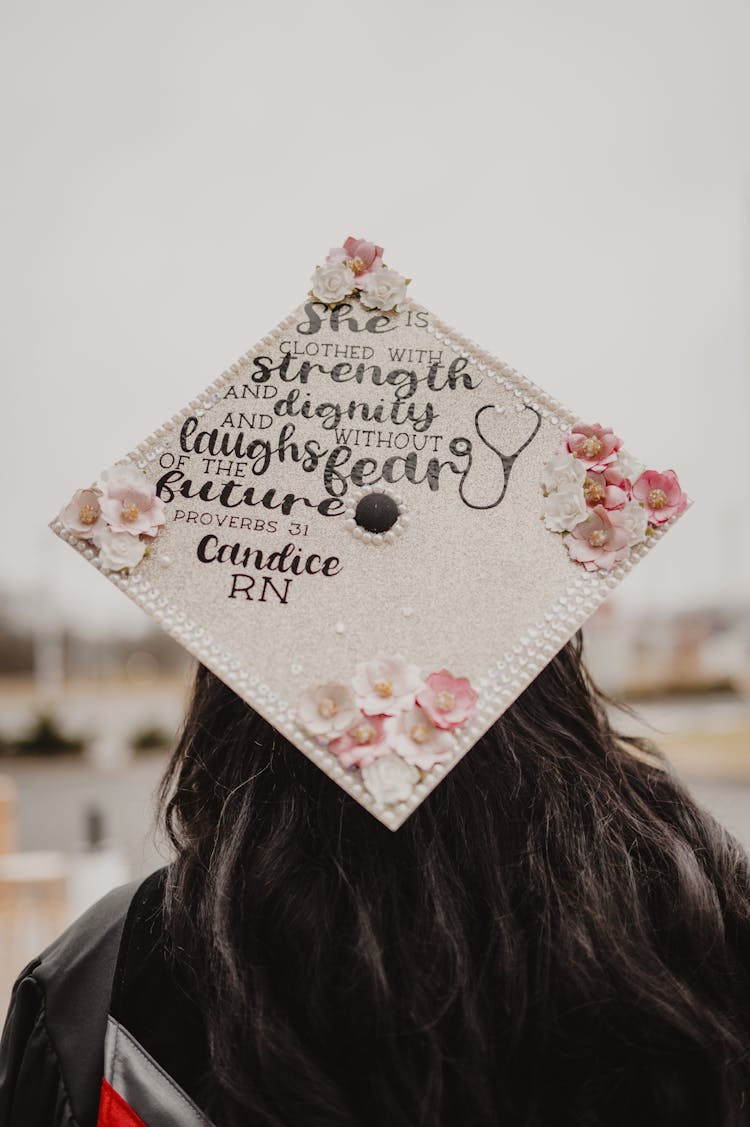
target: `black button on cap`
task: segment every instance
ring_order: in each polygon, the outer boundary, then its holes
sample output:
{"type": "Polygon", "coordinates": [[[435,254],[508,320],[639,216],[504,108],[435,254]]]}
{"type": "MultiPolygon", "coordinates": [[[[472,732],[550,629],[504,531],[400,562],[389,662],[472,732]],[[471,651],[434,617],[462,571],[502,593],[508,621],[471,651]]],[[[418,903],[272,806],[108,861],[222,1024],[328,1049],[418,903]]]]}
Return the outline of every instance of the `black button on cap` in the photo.
{"type": "Polygon", "coordinates": [[[395,525],[399,517],[398,505],[392,497],[384,493],[373,492],[362,497],[357,504],[354,515],[355,522],[366,531],[373,533],[385,533],[395,525]]]}

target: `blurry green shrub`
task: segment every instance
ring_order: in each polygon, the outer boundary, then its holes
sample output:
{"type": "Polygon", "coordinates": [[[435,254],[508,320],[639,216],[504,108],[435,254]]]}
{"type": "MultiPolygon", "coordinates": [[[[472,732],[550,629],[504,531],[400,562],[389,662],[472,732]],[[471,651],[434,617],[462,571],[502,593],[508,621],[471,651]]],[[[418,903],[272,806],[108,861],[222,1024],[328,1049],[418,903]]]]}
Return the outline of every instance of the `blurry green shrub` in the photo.
{"type": "Polygon", "coordinates": [[[41,713],[36,719],[25,734],[14,740],[0,739],[0,756],[49,756],[81,754],[85,747],[85,739],[78,737],[69,737],[62,732],[56,719],[49,714],[41,713]]]}
{"type": "Polygon", "coordinates": [[[153,725],[140,729],[131,737],[130,746],[136,752],[164,751],[170,747],[173,741],[173,736],[165,730],[157,726],[153,725]]]}

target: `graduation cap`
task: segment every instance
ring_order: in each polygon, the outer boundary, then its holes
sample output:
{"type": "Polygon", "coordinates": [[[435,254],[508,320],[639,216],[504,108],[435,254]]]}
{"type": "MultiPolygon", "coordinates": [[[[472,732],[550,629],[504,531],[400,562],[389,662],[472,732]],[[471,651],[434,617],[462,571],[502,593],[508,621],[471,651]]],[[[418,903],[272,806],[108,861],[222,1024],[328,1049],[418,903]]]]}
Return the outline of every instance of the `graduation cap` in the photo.
{"type": "Polygon", "coordinates": [[[395,830],[534,678],[686,508],[689,502],[673,470],[649,470],[627,451],[616,428],[580,420],[545,392],[407,297],[407,279],[384,265],[380,246],[350,237],[315,270],[309,295],[292,313],[197,397],[65,505],[50,527],[385,825],[395,830]]]}

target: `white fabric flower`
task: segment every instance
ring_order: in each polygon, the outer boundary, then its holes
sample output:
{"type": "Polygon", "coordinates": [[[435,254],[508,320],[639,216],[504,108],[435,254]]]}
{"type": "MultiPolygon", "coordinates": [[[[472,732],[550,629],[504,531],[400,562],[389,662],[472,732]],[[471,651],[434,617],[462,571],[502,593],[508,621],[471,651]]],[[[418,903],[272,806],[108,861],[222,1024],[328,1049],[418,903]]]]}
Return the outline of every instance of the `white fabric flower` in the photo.
{"type": "Polygon", "coordinates": [[[387,719],[385,723],[386,734],[389,742],[394,751],[409,763],[416,765],[424,770],[428,770],[435,764],[450,758],[456,749],[455,738],[451,732],[437,727],[431,721],[429,717],[418,705],[414,708],[387,719]]]}
{"type": "Polygon", "coordinates": [[[357,665],[352,681],[359,708],[367,715],[391,715],[410,709],[414,706],[416,694],[425,687],[418,667],[409,663],[400,655],[385,657],[381,657],[357,665]]]}
{"type": "Polygon", "coordinates": [[[641,543],[646,537],[646,530],[648,526],[648,510],[637,501],[630,501],[620,510],[621,522],[628,530],[630,534],[629,547],[641,543]]]}
{"type": "Polygon", "coordinates": [[[344,261],[328,262],[317,268],[311,279],[313,296],[327,304],[340,302],[353,293],[356,283],[355,274],[344,261]]]}
{"type": "Polygon", "coordinates": [[[133,463],[125,462],[120,462],[102,471],[99,478],[100,487],[105,490],[109,487],[121,486],[135,488],[148,488],[148,483],[144,475],[133,463]]]}
{"type": "Polygon", "coordinates": [[[145,551],[146,545],[143,541],[127,532],[114,531],[106,526],[102,526],[94,533],[93,541],[99,550],[99,558],[103,566],[108,570],[115,571],[134,568],[142,559],[145,551]]]}
{"type": "Polygon", "coordinates": [[[374,760],[362,769],[363,780],[370,794],[379,802],[389,804],[407,800],[419,778],[419,770],[394,753],[374,760]]]}
{"type": "Polygon", "coordinates": [[[400,303],[406,299],[406,279],[396,271],[382,266],[380,269],[359,278],[358,283],[360,290],[360,299],[363,306],[368,309],[377,309],[385,311],[399,310],[400,303]]]}
{"type": "Polygon", "coordinates": [[[301,723],[313,734],[331,739],[339,736],[355,723],[360,716],[352,690],[349,686],[341,683],[330,682],[312,687],[302,694],[297,707],[297,715],[301,723]]]}
{"type": "Polygon", "coordinates": [[[588,509],[582,488],[578,485],[568,485],[549,494],[544,500],[543,516],[545,525],[548,530],[560,533],[570,531],[578,524],[588,516],[588,509]]]}
{"type": "Polygon", "coordinates": [[[565,452],[556,455],[545,464],[542,475],[541,484],[544,491],[551,494],[554,490],[574,485],[582,487],[586,476],[586,469],[579,460],[570,453],[565,452]]]}
{"type": "Polygon", "coordinates": [[[633,482],[637,479],[644,470],[644,464],[635,459],[628,451],[621,447],[618,452],[617,458],[611,468],[616,470],[624,477],[633,482]]]}

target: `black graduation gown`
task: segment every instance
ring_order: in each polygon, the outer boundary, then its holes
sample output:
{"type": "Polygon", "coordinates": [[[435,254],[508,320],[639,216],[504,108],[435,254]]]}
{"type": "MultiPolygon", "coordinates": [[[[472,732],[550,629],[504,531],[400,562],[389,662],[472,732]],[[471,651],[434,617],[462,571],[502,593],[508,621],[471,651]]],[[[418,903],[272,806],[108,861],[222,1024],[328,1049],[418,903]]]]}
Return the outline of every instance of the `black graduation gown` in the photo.
{"type": "Polygon", "coordinates": [[[21,972],[15,984],[0,1047],[0,1127],[152,1127],[212,1127],[202,1107],[208,1079],[208,1053],[200,1015],[167,966],[163,948],[162,897],[165,868],[145,879],[114,890],[91,908],[21,972]]]}

